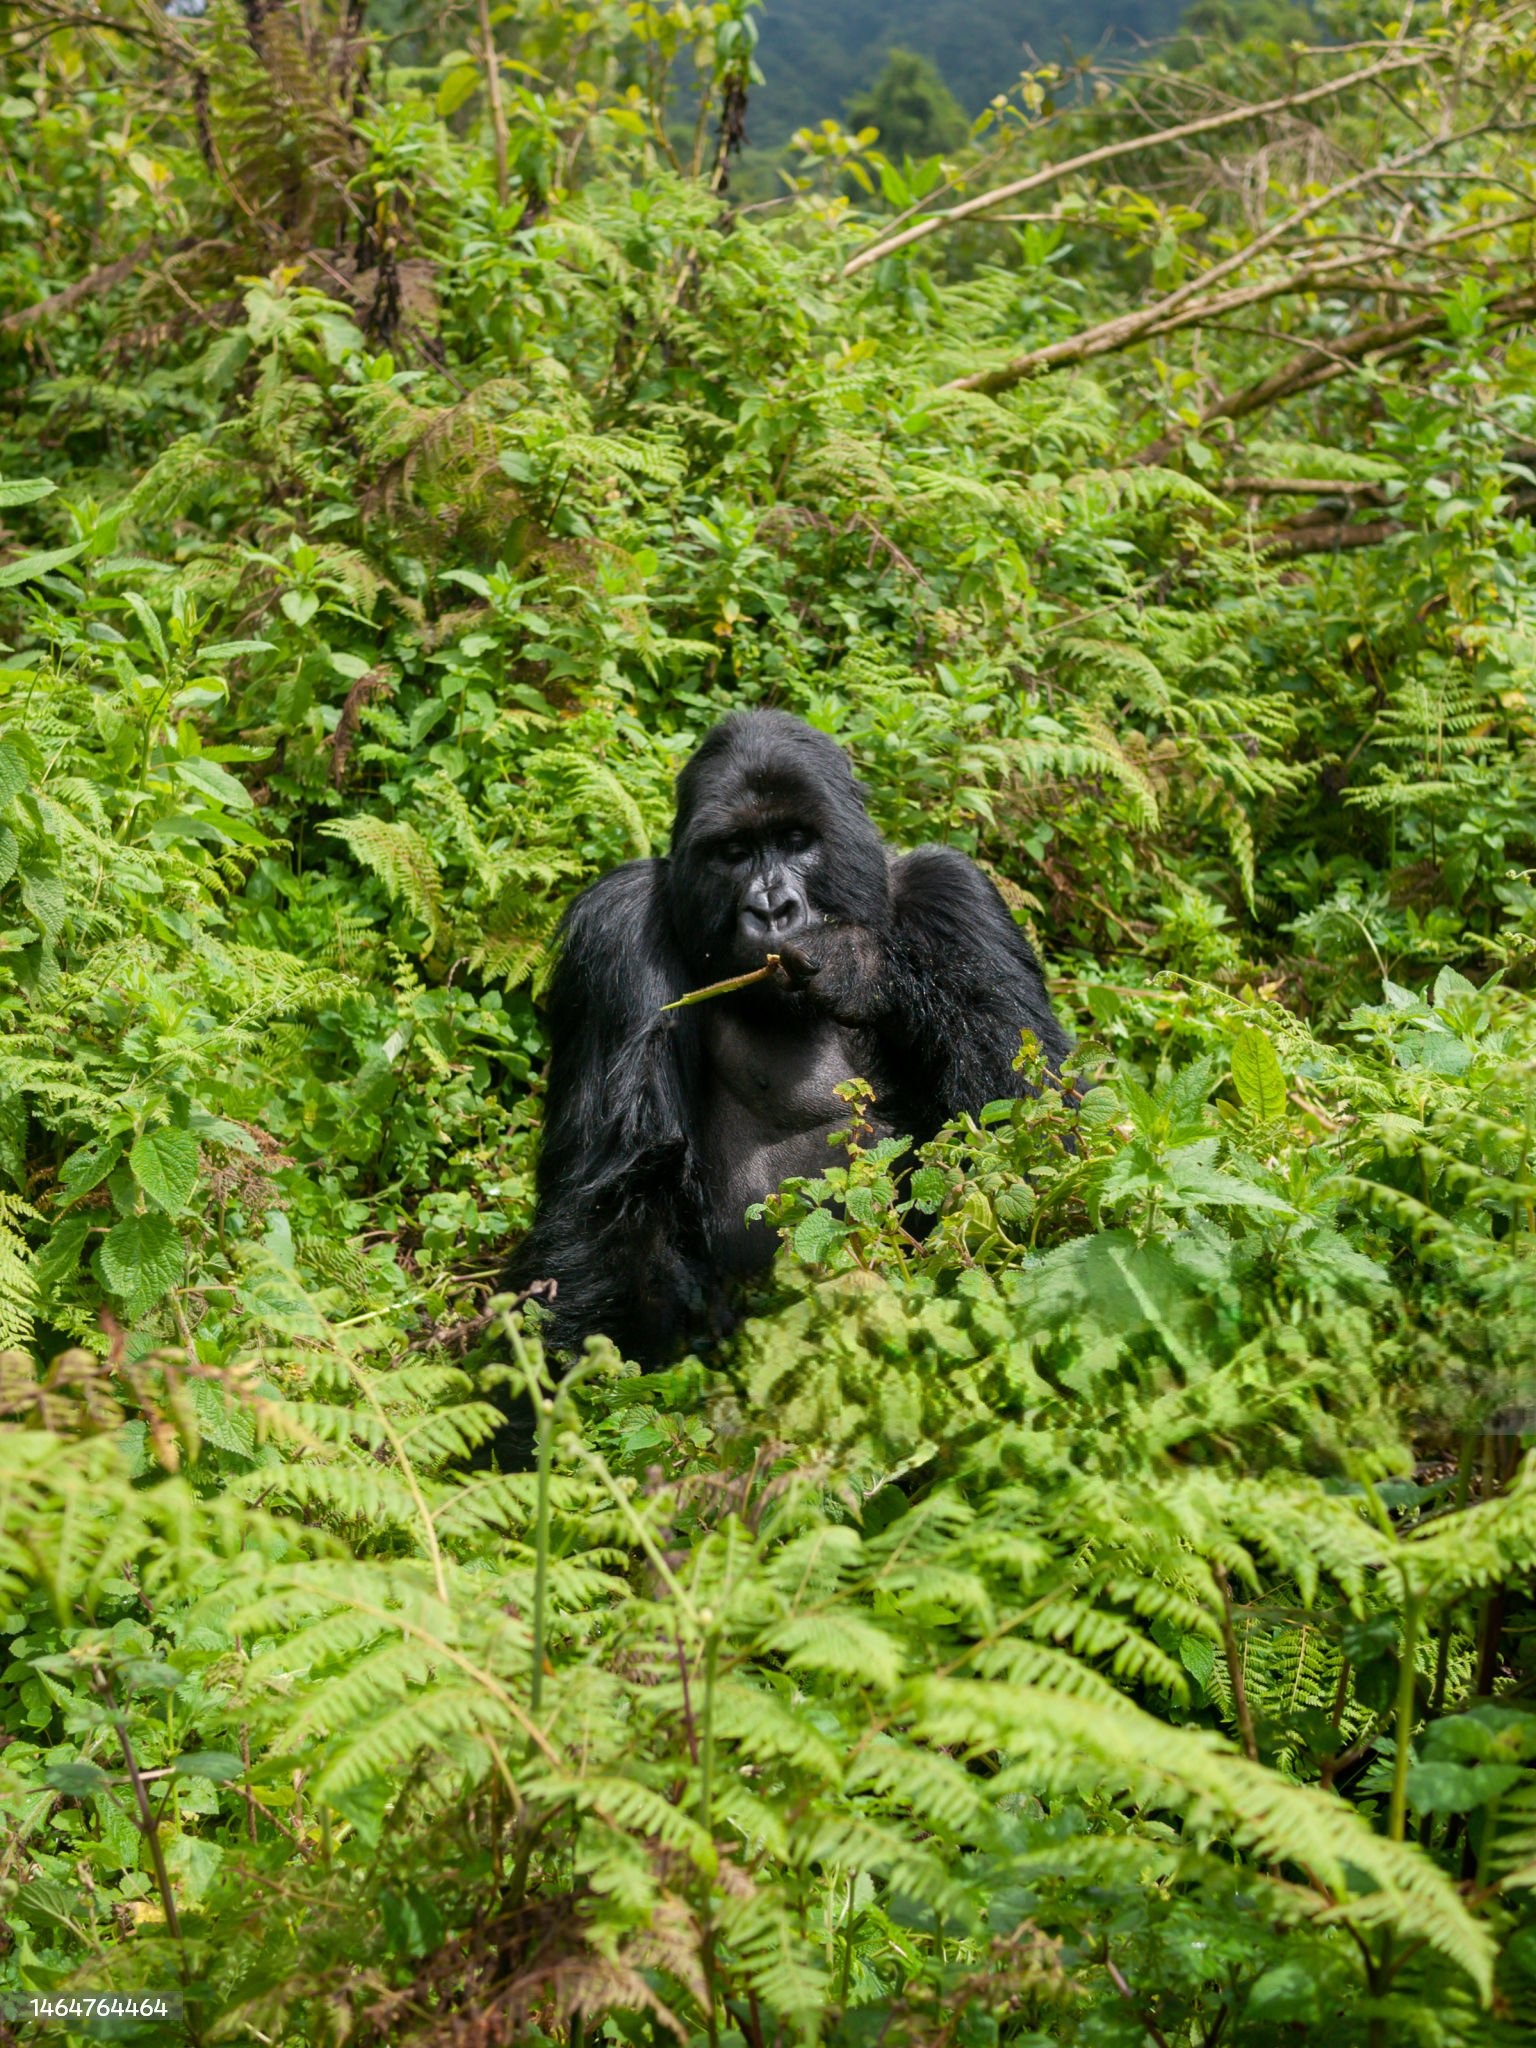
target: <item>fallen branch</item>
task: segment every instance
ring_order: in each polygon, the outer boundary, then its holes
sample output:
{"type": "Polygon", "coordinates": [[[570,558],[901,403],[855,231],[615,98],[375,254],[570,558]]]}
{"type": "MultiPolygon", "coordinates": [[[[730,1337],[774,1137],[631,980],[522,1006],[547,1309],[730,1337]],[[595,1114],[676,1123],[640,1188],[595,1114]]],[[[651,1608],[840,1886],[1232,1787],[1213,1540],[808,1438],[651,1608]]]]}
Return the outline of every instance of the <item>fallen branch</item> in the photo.
{"type": "Polygon", "coordinates": [[[661,1013],[677,1010],[743,989],[766,980],[780,971],[780,955],[768,953],[763,967],[733,978],[729,978],[688,993],[677,999],[661,1006],[661,1013]]]}
{"type": "MultiPolygon", "coordinates": [[[[42,300],[0,316],[0,333],[18,332],[37,322],[67,311],[87,297],[111,291],[134,273],[157,248],[155,237],[143,241],[127,255],[86,275],[42,300]]],[[[169,246],[163,253],[167,256],[180,253],[193,246],[195,238],[187,237],[169,246]]]]}
{"type": "MultiPolygon", "coordinates": [[[[1311,289],[1331,272],[1359,265],[1353,252],[1220,294],[1210,294],[1209,288],[1274,247],[1323,210],[1382,177],[1486,132],[1487,123],[1454,135],[1433,137],[1398,156],[1391,164],[1367,167],[1294,208],[1274,225],[1152,305],[1099,323],[1077,334],[1030,351],[997,368],[953,380],[940,389],[995,395],[1046,371],[1080,363],[1189,326],[1204,324],[1219,314],[1311,289]]],[[[1372,279],[1369,289],[1390,289],[1390,283],[1372,279]]],[[[1439,312],[1425,318],[1444,319],[1439,312]]]]}
{"type": "Polygon", "coordinates": [[[1047,166],[916,223],[897,234],[884,237],[852,256],[842,269],[844,279],[940,229],[1069,176],[1147,150],[1217,132],[1321,102],[1381,76],[1423,65],[1430,54],[1420,47],[1307,90],[1197,118],[1174,127],[1108,144],[1047,166]]]}
{"type": "Polygon", "coordinates": [[[1353,495],[1379,493],[1383,488],[1382,480],[1356,480],[1313,478],[1294,479],[1238,477],[1224,481],[1215,487],[1222,496],[1314,496],[1353,495]]]}
{"type": "MultiPolygon", "coordinates": [[[[1257,537],[1262,554],[1270,561],[1293,559],[1304,555],[1342,552],[1379,545],[1410,529],[1410,522],[1391,516],[1369,522],[1313,521],[1273,530],[1257,537]]],[[[1536,490],[1509,493],[1504,508],[1504,517],[1523,517],[1536,511],[1536,490]]]]}
{"type": "Polygon", "coordinates": [[[1342,552],[1379,545],[1406,530],[1404,521],[1388,518],[1368,523],[1356,524],[1345,521],[1320,523],[1274,533],[1262,538],[1261,551],[1267,560],[1287,560],[1310,554],[1342,552]]]}
{"type": "MultiPolygon", "coordinates": [[[[1384,360],[1416,349],[1423,341],[1448,328],[1443,308],[1394,322],[1378,323],[1303,349],[1265,377],[1204,409],[1194,427],[1167,434],[1130,458],[1136,464],[1157,465],[1181,445],[1187,435],[1223,419],[1236,420],[1303,393],[1355,369],[1366,356],[1384,360]]],[[[1490,325],[1506,326],[1536,312],[1536,288],[1526,288],[1501,295],[1487,306],[1490,325]]]]}

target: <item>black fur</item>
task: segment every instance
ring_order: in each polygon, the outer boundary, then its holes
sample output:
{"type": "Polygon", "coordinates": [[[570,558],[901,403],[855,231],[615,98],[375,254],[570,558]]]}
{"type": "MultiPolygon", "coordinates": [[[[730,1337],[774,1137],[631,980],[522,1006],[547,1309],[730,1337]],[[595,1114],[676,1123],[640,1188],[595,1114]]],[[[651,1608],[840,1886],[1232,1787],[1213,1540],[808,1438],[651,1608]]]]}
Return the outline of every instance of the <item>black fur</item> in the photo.
{"type": "Polygon", "coordinates": [[[874,1084],[879,1127],[926,1142],[949,1118],[1021,1092],[1012,1064],[1027,1027],[1056,1068],[1068,1044],[1050,1009],[1038,961],[991,882],[965,855],[936,845],[899,857],[880,843],[842,750],[804,723],[777,712],[732,715],[710,733],[681,773],[670,856],[627,864],[588,888],[567,913],[547,1013],[553,1044],[535,1223],[508,1270],[510,1288],[555,1282],[546,1337],[559,1350],[601,1331],[642,1362],[658,1362],[706,1331],[726,1278],[768,1264],[773,1235],[741,1218],[790,1172],[814,1173],[829,1162],[825,1138],[848,1118],[831,1085],[856,1073],[874,1084]],[[752,989],[664,1016],[662,1006],[692,988],[760,966],[769,950],[781,954],[782,974],[752,989]]]}

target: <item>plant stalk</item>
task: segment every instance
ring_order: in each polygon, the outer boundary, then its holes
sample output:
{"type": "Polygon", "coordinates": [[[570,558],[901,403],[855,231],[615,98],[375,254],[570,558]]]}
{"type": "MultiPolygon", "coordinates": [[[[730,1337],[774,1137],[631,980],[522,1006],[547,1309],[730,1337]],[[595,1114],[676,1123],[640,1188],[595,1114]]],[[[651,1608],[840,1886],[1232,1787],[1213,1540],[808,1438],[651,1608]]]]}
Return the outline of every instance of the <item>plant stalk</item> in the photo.
{"type": "Polygon", "coordinates": [[[1414,1721],[1416,1648],[1421,1617],[1421,1600],[1411,1589],[1405,1588],[1406,1596],[1395,1712],[1395,1752],[1388,1820],[1388,1837],[1396,1843],[1404,1840],[1407,1808],[1406,1789],[1414,1721]]]}

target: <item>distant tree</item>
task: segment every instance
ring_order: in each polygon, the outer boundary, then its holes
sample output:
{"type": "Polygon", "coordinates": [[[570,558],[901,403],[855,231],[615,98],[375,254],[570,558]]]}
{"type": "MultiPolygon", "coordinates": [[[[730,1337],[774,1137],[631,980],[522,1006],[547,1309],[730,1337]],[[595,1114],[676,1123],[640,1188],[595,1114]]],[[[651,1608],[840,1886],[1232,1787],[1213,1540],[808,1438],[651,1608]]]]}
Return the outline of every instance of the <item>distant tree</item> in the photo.
{"type": "Polygon", "coordinates": [[[966,117],[937,68],[928,58],[907,50],[893,49],[871,86],[847,101],[847,117],[853,130],[874,126],[879,132],[881,150],[895,160],[907,155],[917,159],[959,147],[969,130],[966,117]]]}
{"type": "Polygon", "coordinates": [[[1180,19],[1179,34],[1168,50],[1168,60],[1175,65],[1190,65],[1215,48],[1230,47],[1254,38],[1282,42],[1314,39],[1318,27],[1307,7],[1292,0],[1191,0],[1180,19]]]}

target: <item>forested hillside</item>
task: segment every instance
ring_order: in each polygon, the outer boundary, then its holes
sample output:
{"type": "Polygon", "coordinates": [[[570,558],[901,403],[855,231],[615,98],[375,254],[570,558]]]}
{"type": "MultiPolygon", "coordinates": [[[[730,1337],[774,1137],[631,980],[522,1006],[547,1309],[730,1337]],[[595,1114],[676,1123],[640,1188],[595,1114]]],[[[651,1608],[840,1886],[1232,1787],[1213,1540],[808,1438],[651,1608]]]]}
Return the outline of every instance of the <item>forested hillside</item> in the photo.
{"type": "Polygon", "coordinates": [[[1463,0],[1343,22],[1325,50],[1257,43],[1080,82],[1039,70],[949,154],[898,166],[830,119],[776,202],[733,201],[731,153],[758,91],[749,0],[429,10],[15,0],[0,25],[0,2035],[111,2039],[279,2044],[1196,2048],[1498,2048],[1529,2039],[1536,2005],[1536,1003],[1536,4],[1463,0]],[[563,1376],[494,1287],[530,1216],[547,1052],[539,1001],[562,908],[616,862],[664,849],[677,767],[726,709],[794,711],[849,751],[885,838],[974,855],[1038,945],[1075,1046],[1069,1081],[950,1128],[901,1181],[854,1099],[825,1175],[772,1198],[780,1259],[728,1343],[647,1375],[600,1342],[563,1376]],[[537,1457],[490,1455],[504,1405],[532,1398],[537,1457]]]}
{"type": "Polygon", "coordinates": [[[848,100],[871,85],[891,49],[913,50],[932,61],[967,112],[974,116],[997,94],[1014,88],[1022,71],[1040,62],[1062,62],[1111,51],[1120,59],[1176,29],[1181,10],[1179,0],[1091,0],[1074,6],[1062,0],[770,0],[758,18],[763,82],[753,98],[751,137],[757,146],[777,148],[798,128],[838,114],[848,100]]]}

